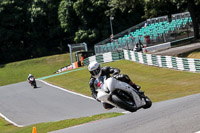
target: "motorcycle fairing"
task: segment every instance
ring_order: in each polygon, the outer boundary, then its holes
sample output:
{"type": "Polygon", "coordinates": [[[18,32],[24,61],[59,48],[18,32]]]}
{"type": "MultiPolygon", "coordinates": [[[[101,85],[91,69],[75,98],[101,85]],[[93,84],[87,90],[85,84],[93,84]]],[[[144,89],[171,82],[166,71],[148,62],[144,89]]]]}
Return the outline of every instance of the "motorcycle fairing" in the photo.
{"type": "MultiPolygon", "coordinates": [[[[109,103],[113,105],[113,104],[114,103],[110,102],[109,97],[110,97],[112,92],[113,92],[117,89],[123,90],[124,91],[131,95],[132,95],[133,99],[135,102],[136,107],[138,108],[146,104],[144,100],[145,99],[140,99],[140,98],[136,92],[136,89],[134,92],[134,90],[130,85],[126,83],[115,79],[116,78],[111,77],[106,80],[104,77],[104,83],[102,87],[100,88],[102,89],[98,89],[97,99],[98,99],[105,102],[109,103]],[[106,93],[107,92],[109,93],[106,93]]],[[[115,104],[114,106],[116,106],[115,104]]]]}

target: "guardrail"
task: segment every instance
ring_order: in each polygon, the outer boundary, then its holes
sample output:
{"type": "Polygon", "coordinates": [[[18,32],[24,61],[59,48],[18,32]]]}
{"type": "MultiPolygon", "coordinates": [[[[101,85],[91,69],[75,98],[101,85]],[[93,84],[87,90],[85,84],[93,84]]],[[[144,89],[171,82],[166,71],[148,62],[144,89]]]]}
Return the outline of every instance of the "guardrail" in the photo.
{"type": "Polygon", "coordinates": [[[144,64],[155,66],[168,68],[180,70],[195,72],[200,72],[200,59],[187,58],[183,58],[170,56],[164,56],[149,54],[145,54],[137,52],[126,50],[124,50],[124,59],[127,60],[138,62],[144,64]]]}
{"type": "Polygon", "coordinates": [[[124,59],[124,55],[123,51],[118,51],[120,52],[110,52],[102,54],[89,57],[83,60],[83,64],[86,66],[89,65],[90,62],[95,61],[101,63],[111,62],[114,61],[124,59]]]}
{"type": "Polygon", "coordinates": [[[95,61],[102,63],[110,62],[123,59],[132,61],[139,62],[139,63],[153,66],[162,67],[179,70],[185,71],[196,72],[200,72],[200,59],[187,58],[183,58],[170,56],[165,56],[149,54],[139,53],[141,52],[136,52],[128,50],[122,50],[124,51],[116,52],[110,52],[99,55],[92,56],[83,60],[83,62],[85,66],[89,65],[90,62],[95,61]]]}

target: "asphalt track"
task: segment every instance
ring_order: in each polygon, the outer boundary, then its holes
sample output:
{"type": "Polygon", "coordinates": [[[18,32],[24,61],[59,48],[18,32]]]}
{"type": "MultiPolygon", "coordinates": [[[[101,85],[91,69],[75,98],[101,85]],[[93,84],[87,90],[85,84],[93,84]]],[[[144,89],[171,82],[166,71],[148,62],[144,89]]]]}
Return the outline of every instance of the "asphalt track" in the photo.
{"type": "MultiPolygon", "coordinates": [[[[60,88],[56,88],[48,85],[40,81],[37,81],[38,87],[39,88],[33,89],[28,82],[24,82],[3,86],[0,87],[0,115],[7,120],[13,124],[20,127],[43,122],[57,121],[66,119],[83,117],[86,116],[91,116],[97,114],[111,112],[123,112],[119,109],[115,109],[110,111],[105,110],[102,106],[102,104],[96,101],[89,97],[85,97],[81,95],[74,94],[70,92],[65,91],[60,88]]],[[[88,89],[90,88],[85,88],[88,89]]]]}
{"type": "MultiPolygon", "coordinates": [[[[37,123],[53,121],[57,121],[67,119],[93,115],[102,113],[113,112],[123,112],[123,110],[117,109],[113,109],[109,111],[103,109],[102,104],[95,101],[90,98],[75,94],[65,91],[60,88],[53,87],[39,81],[37,81],[39,88],[33,89],[27,82],[23,82],[0,87],[0,116],[4,118],[8,121],[17,126],[25,126],[37,123]]],[[[108,133],[112,132],[119,133],[144,133],[196,133],[200,133],[200,94],[190,96],[156,103],[153,103],[153,106],[149,109],[146,110],[142,109],[134,113],[130,113],[123,116],[93,122],[69,128],[61,130],[55,131],[53,133],[94,133],[108,133]]],[[[176,54],[186,48],[188,50],[192,50],[195,48],[199,47],[199,44],[195,44],[196,46],[183,47],[179,49],[171,49],[171,51],[166,50],[162,53],[156,53],[158,54],[169,55],[166,53],[172,52],[171,55],[176,54]]]]}
{"type": "Polygon", "coordinates": [[[155,103],[153,105],[150,109],[145,109],[147,110],[142,109],[136,112],[113,118],[97,121],[68,128],[56,131],[50,132],[53,133],[200,133],[200,94],[196,94],[194,95],[188,96],[176,99],[155,103]]]}
{"type": "MultiPolygon", "coordinates": [[[[80,95],[75,94],[62,90],[62,88],[56,88],[39,81],[37,81],[39,88],[33,89],[27,82],[23,82],[0,87],[0,113],[8,119],[19,126],[25,126],[33,124],[42,122],[57,121],[67,119],[93,115],[108,112],[121,112],[124,110],[117,109],[113,109],[109,111],[103,109],[102,105],[94,100],[90,98],[80,95]]],[[[103,133],[108,133],[112,132],[119,133],[144,133],[194,133],[200,131],[200,94],[196,94],[194,95],[188,96],[156,103],[153,103],[152,107],[146,110],[142,109],[134,113],[129,113],[122,116],[88,123],[52,132],[53,133],[103,133]]]]}
{"type": "Polygon", "coordinates": [[[154,52],[153,54],[160,55],[166,56],[164,55],[172,56],[187,52],[197,49],[200,49],[200,43],[194,43],[192,44],[191,44],[183,46],[172,48],[158,52],[154,52]]]}

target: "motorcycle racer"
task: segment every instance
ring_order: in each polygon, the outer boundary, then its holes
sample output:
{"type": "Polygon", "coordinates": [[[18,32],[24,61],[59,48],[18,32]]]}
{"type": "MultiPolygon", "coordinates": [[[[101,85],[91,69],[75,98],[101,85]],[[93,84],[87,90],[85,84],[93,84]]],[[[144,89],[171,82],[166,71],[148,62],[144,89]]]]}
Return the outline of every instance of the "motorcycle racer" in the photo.
{"type": "Polygon", "coordinates": [[[35,77],[31,74],[29,74],[27,79],[29,82],[30,84],[30,79],[35,77]]]}
{"type": "MultiPolygon", "coordinates": [[[[118,80],[128,83],[130,85],[140,93],[142,94],[145,92],[141,91],[140,90],[140,86],[137,85],[130,80],[129,76],[124,74],[120,74],[120,69],[116,68],[114,68],[107,66],[101,67],[99,63],[97,62],[91,62],[88,67],[88,69],[91,75],[89,82],[90,88],[92,93],[92,97],[98,101],[100,102],[97,98],[97,91],[95,90],[96,86],[95,81],[99,76],[106,76],[108,78],[112,76],[109,74],[113,74],[111,75],[118,80]]],[[[114,106],[111,105],[107,103],[103,103],[104,108],[106,109],[110,109],[114,107],[114,106]]]]}
{"type": "Polygon", "coordinates": [[[34,88],[37,88],[36,81],[35,82],[35,77],[31,74],[29,74],[27,80],[31,85],[32,86],[34,86],[34,88]]]}

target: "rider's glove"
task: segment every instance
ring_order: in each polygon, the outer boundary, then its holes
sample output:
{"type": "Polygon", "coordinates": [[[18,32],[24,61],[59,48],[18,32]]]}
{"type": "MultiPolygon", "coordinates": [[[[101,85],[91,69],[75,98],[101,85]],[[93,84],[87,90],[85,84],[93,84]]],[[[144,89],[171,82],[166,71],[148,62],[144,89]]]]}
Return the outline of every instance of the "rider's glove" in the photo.
{"type": "Polygon", "coordinates": [[[113,76],[116,80],[117,79],[123,78],[123,75],[121,74],[115,74],[117,75],[112,75],[112,78],[113,76]]]}
{"type": "Polygon", "coordinates": [[[119,75],[119,72],[114,72],[112,75],[112,76],[119,75]]]}

